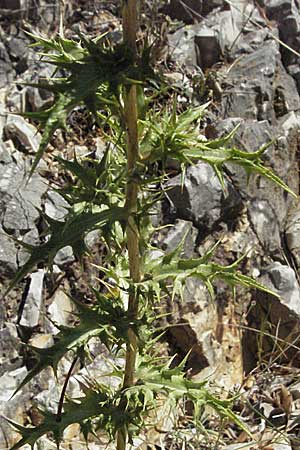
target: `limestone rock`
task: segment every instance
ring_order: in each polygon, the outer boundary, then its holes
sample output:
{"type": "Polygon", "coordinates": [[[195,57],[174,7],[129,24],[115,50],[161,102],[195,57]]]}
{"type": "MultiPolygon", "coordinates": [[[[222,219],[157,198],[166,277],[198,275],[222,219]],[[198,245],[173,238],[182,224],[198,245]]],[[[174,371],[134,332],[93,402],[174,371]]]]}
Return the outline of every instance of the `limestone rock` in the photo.
{"type": "MultiPolygon", "coordinates": [[[[198,227],[209,229],[226,215],[226,207],[224,208],[224,194],[220,183],[213,169],[205,163],[201,162],[187,169],[183,187],[180,175],[173,177],[167,184],[167,195],[172,207],[174,207],[178,218],[191,221],[198,227]]],[[[228,183],[228,195],[232,200],[237,210],[239,210],[241,205],[239,198],[235,196],[234,190],[228,183]]],[[[230,204],[229,200],[227,199],[228,204],[230,204]]]]}
{"type": "Polygon", "coordinates": [[[16,144],[20,148],[27,152],[33,153],[37,152],[41,141],[41,137],[36,128],[32,125],[27,122],[23,117],[10,115],[9,114],[4,130],[6,137],[13,140],[16,144]]]}
{"type": "Polygon", "coordinates": [[[294,259],[297,269],[300,269],[300,210],[299,206],[298,201],[292,204],[290,209],[289,209],[286,223],[285,232],[286,243],[289,250],[294,259]]]}
{"type": "Polygon", "coordinates": [[[162,237],[160,240],[159,246],[166,252],[170,252],[176,248],[180,243],[185,236],[185,240],[183,250],[183,256],[190,258],[193,256],[195,243],[197,237],[198,231],[195,227],[193,227],[192,223],[188,221],[178,219],[172,227],[168,229],[161,233],[162,237]]]}
{"type": "Polygon", "coordinates": [[[21,314],[21,318],[19,322],[20,325],[25,327],[32,328],[36,327],[39,323],[40,316],[42,304],[43,280],[46,272],[42,269],[37,270],[39,271],[32,273],[29,288],[21,314]]]}

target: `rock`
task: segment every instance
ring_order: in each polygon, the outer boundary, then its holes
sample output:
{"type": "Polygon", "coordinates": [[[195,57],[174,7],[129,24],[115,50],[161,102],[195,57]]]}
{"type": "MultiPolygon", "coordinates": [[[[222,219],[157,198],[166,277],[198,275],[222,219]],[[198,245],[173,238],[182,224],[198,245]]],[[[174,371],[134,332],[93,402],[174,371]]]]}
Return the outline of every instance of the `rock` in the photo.
{"type": "Polygon", "coordinates": [[[194,227],[193,227],[191,222],[186,221],[178,219],[172,227],[166,230],[166,233],[161,234],[166,236],[162,238],[160,246],[165,252],[170,252],[176,248],[180,243],[185,236],[185,240],[183,250],[183,256],[189,258],[193,257],[195,242],[198,234],[198,230],[194,227]]]}
{"type": "Polygon", "coordinates": [[[0,376],[7,372],[18,369],[22,364],[22,358],[20,357],[21,341],[18,335],[16,326],[12,323],[5,322],[0,330],[0,376]]]}
{"type": "MultiPolygon", "coordinates": [[[[31,230],[26,233],[22,235],[22,242],[32,245],[37,246],[40,244],[40,239],[38,229],[34,226],[31,230]]],[[[30,254],[26,248],[23,246],[21,244],[17,250],[17,258],[18,266],[20,267],[24,265],[28,260],[30,256],[30,254]]]]}
{"type": "Polygon", "coordinates": [[[22,155],[11,146],[8,152],[8,145],[0,154],[0,218],[2,225],[6,232],[13,232],[18,231],[24,234],[29,231],[36,228],[35,223],[39,218],[39,213],[37,208],[41,209],[41,199],[47,188],[47,183],[36,171],[27,184],[27,178],[29,174],[30,165],[28,160],[24,160],[22,155]]]}
{"type": "Polygon", "coordinates": [[[300,323],[300,288],[294,270],[290,267],[282,264],[278,262],[274,262],[263,271],[261,277],[257,280],[266,286],[281,297],[277,298],[269,294],[259,291],[255,294],[255,301],[252,305],[248,317],[248,321],[249,331],[246,332],[243,339],[244,347],[244,362],[246,373],[256,365],[258,351],[261,359],[266,355],[274,354],[277,355],[276,360],[277,364],[284,364],[288,362],[297,367],[299,363],[298,349],[299,343],[299,335],[298,331],[300,323]],[[252,330],[257,330],[257,335],[252,330]]]}
{"type": "Polygon", "coordinates": [[[10,59],[7,51],[3,42],[0,41],[0,89],[5,88],[11,83],[15,75],[15,72],[13,68],[12,63],[10,59]]]}
{"type": "Polygon", "coordinates": [[[40,208],[41,204],[41,197],[46,188],[45,182],[43,180],[38,174],[34,174],[27,185],[25,178],[14,195],[7,203],[2,224],[6,231],[19,231],[26,232],[35,228],[35,222],[40,218],[39,211],[35,208],[40,208]]]}
{"type": "MultiPolygon", "coordinates": [[[[221,209],[224,205],[224,194],[219,181],[213,169],[207,164],[200,162],[194,166],[189,167],[186,172],[183,188],[182,187],[182,181],[180,175],[173,177],[167,184],[167,198],[170,200],[171,206],[175,208],[177,217],[181,219],[192,221],[198,227],[206,229],[211,229],[213,225],[222,220],[222,216],[226,216],[226,208],[221,209]]],[[[228,185],[228,191],[238,211],[240,208],[240,202],[235,198],[232,187],[228,185]]]]}
{"type": "Polygon", "coordinates": [[[35,347],[40,348],[48,348],[54,345],[54,342],[53,335],[48,333],[49,334],[38,334],[34,336],[29,340],[29,344],[35,347]]]}
{"type": "MultiPolygon", "coordinates": [[[[271,20],[277,22],[280,34],[280,38],[285,44],[298,52],[299,51],[300,37],[300,11],[298,2],[294,0],[265,0],[266,13],[270,21],[271,20]]],[[[285,67],[298,63],[299,57],[287,48],[283,46],[281,48],[282,60],[285,67]]]]}
{"type": "Polygon", "coordinates": [[[25,327],[32,328],[36,327],[39,323],[40,314],[41,312],[43,288],[43,283],[45,272],[43,269],[39,269],[39,270],[31,275],[31,278],[28,292],[25,299],[24,305],[21,312],[21,318],[19,322],[20,325],[25,327]]]}
{"type": "Polygon", "coordinates": [[[296,83],[292,77],[286,73],[284,68],[281,63],[278,63],[277,68],[276,75],[273,83],[274,97],[274,105],[275,113],[277,118],[283,116],[288,113],[300,109],[300,99],[299,95],[297,91],[296,83]]]}
{"type": "Polygon", "coordinates": [[[288,249],[292,256],[298,269],[300,268],[300,210],[298,202],[294,202],[289,209],[286,223],[285,232],[285,236],[286,242],[288,249]]]}
{"type": "MultiPolygon", "coordinates": [[[[297,151],[297,123],[295,115],[286,115],[280,119],[281,129],[279,125],[273,128],[268,121],[258,121],[248,120],[242,121],[240,126],[230,145],[235,145],[239,148],[246,151],[251,152],[255,151],[267,143],[278,137],[277,143],[269,146],[263,156],[263,160],[267,167],[271,167],[275,173],[283,179],[289,187],[297,192],[299,176],[296,169],[297,151]],[[278,139],[279,132],[281,136],[278,139]]],[[[229,172],[231,180],[238,189],[244,199],[250,197],[254,199],[267,201],[275,213],[282,233],[287,215],[288,206],[291,198],[286,195],[283,190],[273,183],[264,178],[254,174],[248,179],[244,170],[237,165],[227,164],[226,166],[229,172]]],[[[222,121],[208,130],[213,135],[226,135],[231,127],[238,123],[238,119],[232,118],[222,121]]]]}
{"type": "Polygon", "coordinates": [[[75,257],[71,246],[68,246],[61,248],[57,253],[54,259],[54,263],[58,265],[60,267],[65,265],[70,264],[75,261],[75,257]]]}
{"type": "MultiPolygon", "coordinates": [[[[46,109],[52,105],[54,98],[53,93],[44,89],[39,89],[28,86],[29,87],[25,87],[26,105],[26,110],[35,111],[39,111],[43,109],[46,109]]],[[[27,82],[32,83],[46,82],[44,81],[48,79],[53,75],[53,66],[42,61],[35,61],[31,66],[29,71],[26,72],[23,76],[27,82]]],[[[36,58],[34,54],[32,59],[36,58]]]]}
{"type": "Polygon", "coordinates": [[[297,86],[298,92],[300,92],[300,68],[298,64],[293,64],[289,65],[287,69],[288,69],[288,73],[293,77],[295,81],[297,86]]]}
{"type": "Polygon", "coordinates": [[[281,256],[281,241],[279,225],[276,213],[273,209],[269,202],[265,200],[260,200],[254,199],[249,202],[248,209],[249,217],[253,228],[264,250],[267,254],[272,255],[281,256]]]}
{"type": "Polygon", "coordinates": [[[41,140],[41,136],[35,127],[27,122],[24,118],[19,116],[9,115],[4,129],[5,134],[8,139],[12,139],[16,146],[18,148],[23,151],[33,153],[37,153],[41,140]]]}
{"type": "Polygon", "coordinates": [[[225,90],[222,99],[222,106],[224,117],[242,117],[246,119],[271,120],[275,119],[275,115],[273,107],[273,94],[272,85],[275,75],[279,53],[276,43],[271,42],[254,52],[241,58],[232,68],[227,74],[226,83],[228,86],[225,90]]]}
{"type": "Polygon", "coordinates": [[[18,268],[17,261],[17,253],[16,248],[12,239],[6,234],[0,225],[0,278],[2,279],[6,276],[10,277],[15,274],[18,268]]]}
{"type": "Polygon", "coordinates": [[[192,375],[198,380],[203,380],[208,378],[211,380],[217,377],[218,386],[223,386],[225,389],[234,384],[241,382],[243,375],[239,333],[231,325],[236,322],[233,317],[233,311],[223,309],[222,320],[223,327],[221,335],[218,330],[220,326],[220,317],[217,309],[209,296],[206,288],[198,279],[188,278],[183,296],[183,301],[175,299],[169,306],[167,320],[169,325],[166,336],[170,346],[175,349],[181,359],[191,350],[187,365],[192,375]]]}
{"type": "Polygon", "coordinates": [[[24,72],[28,69],[28,59],[29,51],[28,46],[29,42],[27,40],[26,36],[22,33],[18,34],[20,35],[15,36],[11,36],[7,38],[6,47],[8,52],[14,68],[17,74],[20,74],[24,72]]]}
{"type": "MultiPolygon", "coordinates": [[[[69,325],[69,320],[75,308],[74,304],[66,293],[60,289],[57,289],[53,297],[52,297],[50,306],[48,308],[49,317],[54,324],[66,326],[69,325]]],[[[55,327],[52,327],[55,329],[53,330],[56,334],[59,330],[55,327]]]]}
{"type": "Polygon", "coordinates": [[[269,279],[268,285],[273,289],[279,294],[281,298],[280,303],[288,308],[290,312],[295,313],[300,319],[300,289],[296,277],[294,270],[291,267],[283,265],[277,262],[276,262],[266,269],[266,275],[269,279]]]}
{"type": "Polygon", "coordinates": [[[194,69],[198,64],[195,43],[195,31],[193,27],[185,27],[180,29],[174,33],[168,35],[168,41],[169,53],[171,57],[177,64],[185,66],[190,69],[194,69]]]}
{"type": "Polygon", "coordinates": [[[60,194],[55,191],[49,190],[46,197],[44,205],[46,215],[53,219],[58,220],[62,220],[66,215],[70,206],[66,201],[60,194]]]}
{"type": "Polygon", "coordinates": [[[7,372],[0,377],[0,401],[4,403],[8,402],[11,398],[16,389],[23,380],[27,374],[27,370],[25,367],[21,367],[11,372],[7,372]]]}

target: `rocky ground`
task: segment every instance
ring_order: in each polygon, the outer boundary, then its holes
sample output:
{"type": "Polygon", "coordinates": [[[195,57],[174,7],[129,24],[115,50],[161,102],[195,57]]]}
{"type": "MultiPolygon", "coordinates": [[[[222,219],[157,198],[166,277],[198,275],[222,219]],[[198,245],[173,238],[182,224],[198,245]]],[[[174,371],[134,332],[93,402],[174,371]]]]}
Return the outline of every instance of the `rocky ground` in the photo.
{"type": "MultiPolygon", "coordinates": [[[[280,294],[281,301],[267,295],[239,290],[235,298],[220,285],[214,305],[199,282],[191,279],[186,288],[184,302],[175,303],[167,337],[168,351],[183,356],[192,348],[188,363],[192,375],[200,379],[210,377],[219,388],[238,394],[235,409],[252,431],[252,439],[230,424],[220,424],[211,415],[204,419],[205,434],[186,427],[184,419],[170,432],[150,435],[148,444],[136,442],[138,448],[152,448],[150,442],[163,449],[240,448],[297,449],[300,445],[299,327],[300,321],[300,290],[298,273],[300,262],[300,203],[264,178],[256,176],[248,180],[244,172],[234,166],[226,166],[226,196],[210,167],[200,162],[187,170],[182,194],[180,175],[169,180],[168,198],[164,200],[157,220],[163,224],[165,217],[171,218],[175,227],[157,236],[157,244],[171,250],[188,231],[185,255],[201,254],[219,238],[222,243],[215,258],[227,265],[248,250],[242,269],[280,294]]],[[[149,11],[159,40],[157,48],[158,65],[173,86],[177,88],[183,106],[212,101],[202,132],[209,138],[225,135],[240,123],[233,143],[251,153],[267,142],[274,140],[265,155],[265,162],[298,194],[299,189],[300,71],[300,6],[298,0],[170,0],[166,1],[143,2],[143,25],[149,27],[149,11]]],[[[39,130],[20,116],[11,113],[27,110],[34,111],[51,104],[52,98],[47,92],[22,86],[21,81],[36,81],[52,74],[52,67],[39,60],[24,31],[56,33],[63,4],[52,0],[0,0],[0,286],[3,293],[16,271],[26,262],[26,252],[12,237],[35,245],[40,239],[44,230],[40,210],[57,219],[63,217],[67,204],[54,188],[64,181],[52,156],[63,153],[67,157],[101,153],[104,144],[99,130],[93,128],[83,110],[76,110],[70,115],[67,134],[56,134],[44,160],[28,183],[26,178],[41,138],[39,130]]],[[[89,280],[94,276],[88,258],[84,274],[80,269],[70,248],[64,248],[56,255],[53,274],[41,266],[8,295],[0,306],[0,413],[26,425],[38,423],[39,413],[34,403],[50,408],[56,408],[61,388],[48,370],[10,400],[11,394],[33,364],[23,342],[43,347],[52,343],[57,330],[53,323],[67,325],[73,309],[65,290],[84,298],[89,280]]],[[[120,38],[120,21],[118,15],[118,1],[72,1],[65,6],[66,35],[70,37],[80,31],[92,36],[109,31],[113,40],[120,38]]],[[[94,359],[88,370],[97,376],[106,370],[109,358],[99,344],[95,343],[94,359]]],[[[0,450],[8,449],[18,437],[2,418],[0,424],[0,450]]],[[[80,450],[86,448],[74,427],[68,431],[63,449],[80,450]]],[[[93,257],[101,261],[101,249],[94,234],[88,237],[93,257]]],[[[63,381],[71,362],[67,360],[59,369],[59,380],[63,381]]],[[[56,448],[49,438],[44,438],[38,448],[48,450],[56,448]]],[[[69,395],[76,395],[80,386],[75,378],[70,381],[69,395]]],[[[91,442],[89,449],[94,450],[105,448],[104,444],[91,442]]],[[[76,376],[85,376],[83,368],[76,376]]]]}

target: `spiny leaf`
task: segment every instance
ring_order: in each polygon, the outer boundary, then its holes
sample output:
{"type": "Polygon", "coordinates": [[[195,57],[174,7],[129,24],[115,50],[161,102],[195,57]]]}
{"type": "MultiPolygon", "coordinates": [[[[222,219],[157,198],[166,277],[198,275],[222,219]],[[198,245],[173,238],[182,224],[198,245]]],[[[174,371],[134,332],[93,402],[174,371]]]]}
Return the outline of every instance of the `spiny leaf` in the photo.
{"type": "MultiPolygon", "coordinates": [[[[58,128],[62,129],[66,127],[66,121],[68,114],[74,105],[73,99],[68,96],[63,94],[59,94],[54,105],[45,112],[44,110],[40,116],[43,121],[46,117],[46,122],[44,128],[40,145],[35,157],[33,164],[30,171],[29,178],[31,177],[43,155],[44,152],[52,137],[54,133],[58,128]],[[44,115],[47,113],[47,116],[44,115]]],[[[38,118],[38,115],[35,116],[38,118]]]]}
{"type": "MultiPolygon", "coordinates": [[[[172,281],[172,299],[177,295],[183,296],[183,291],[187,278],[192,277],[200,279],[207,287],[211,296],[213,293],[212,283],[216,280],[222,280],[232,287],[238,285],[242,285],[248,287],[255,288],[278,297],[278,295],[252,278],[242,274],[235,269],[243,258],[239,259],[231,265],[224,266],[214,263],[208,263],[218,243],[206,254],[199,258],[181,259],[176,249],[169,254],[160,256],[154,260],[146,260],[145,265],[145,279],[142,284],[144,288],[147,286],[151,289],[159,293],[158,285],[162,288],[172,281]]],[[[182,244],[181,242],[177,248],[181,248],[182,244]]]]}
{"type": "MultiPolygon", "coordinates": [[[[114,402],[106,393],[91,390],[86,396],[75,401],[64,404],[64,412],[58,421],[57,415],[49,412],[43,412],[44,418],[42,423],[35,427],[22,427],[10,420],[7,421],[23,436],[10,450],[18,450],[28,443],[32,448],[39,438],[48,433],[52,432],[56,442],[58,445],[65,429],[70,425],[74,423],[79,424],[83,427],[90,421],[87,433],[93,432],[92,419],[96,419],[98,427],[109,425],[108,430],[110,431],[119,420],[121,413],[118,406],[114,402]]],[[[125,413],[122,420],[126,421],[126,415],[125,413]]]]}
{"type": "Polygon", "coordinates": [[[210,406],[220,415],[235,422],[238,426],[249,434],[251,434],[246,426],[232,410],[231,406],[234,399],[221,400],[209,392],[206,381],[199,382],[188,379],[184,371],[187,356],[177,367],[170,368],[172,360],[162,365],[157,365],[156,367],[149,363],[147,355],[144,359],[140,358],[136,372],[138,379],[137,383],[125,391],[125,395],[127,399],[127,404],[136,404],[137,407],[142,407],[144,411],[154,407],[155,409],[155,401],[157,397],[165,397],[165,407],[169,402],[170,405],[176,404],[183,399],[189,399],[194,405],[195,414],[198,412],[200,407],[210,406]]]}
{"type": "Polygon", "coordinates": [[[56,371],[57,365],[64,355],[71,350],[77,351],[83,348],[92,337],[99,337],[102,343],[109,347],[113,345],[120,345],[127,341],[127,332],[130,322],[122,305],[120,299],[116,298],[112,299],[105,296],[94,290],[97,301],[94,307],[89,307],[81,303],[70,297],[70,300],[75,303],[78,311],[77,314],[80,320],[80,324],[75,327],[57,326],[61,331],[55,336],[56,343],[53,346],[45,348],[40,348],[28,346],[36,356],[37,362],[29,372],[13,394],[14,395],[25,385],[44,369],[50,366],[56,371]]]}
{"type": "Polygon", "coordinates": [[[49,240],[39,246],[31,246],[29,259],[21,269],[17,273],[7,289],[3,295],[3,297],[37,265],[42,262],[51,263],[59,250],[64,247],[70,245],[76,251],[79,249],[78,244],[83,240],[86,233],[91,230],[101,228],[109,224],[126,219],[126,213],[123,208],[115,207],[110,209],[95,213],[91,212],[81,212],[70,217],[66,222],[62,221],[51,220],[50,229],[51,234],[49,240]]]}

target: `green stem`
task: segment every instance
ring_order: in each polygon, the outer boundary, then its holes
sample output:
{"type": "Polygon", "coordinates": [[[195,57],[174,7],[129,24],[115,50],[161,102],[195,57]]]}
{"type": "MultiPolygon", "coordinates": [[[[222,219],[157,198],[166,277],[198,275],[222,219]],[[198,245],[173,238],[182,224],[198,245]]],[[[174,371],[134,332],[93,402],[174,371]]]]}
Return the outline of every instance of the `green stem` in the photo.
{"type": "MultiPolygon", "coordinates": [[[[128,220],[126,230],[130,277],[133,282],[140,282],[141,276],[139,246],[139,233],[135,218],[137,210],[138,184],[135,180],[134,174],[139,153],[138,136],[138,131],[137,94],[135,85],[131,85],[126,91],[124,100],[125,118],[127,133],[127,171],[128,175],[126,193],[126,202],[125,206],[128,213],[128,220]]],[[[135,60],[137,55],[136,43],[137,23],[137,0],[124,0],[122,13],[123,21],[123,30],[124,42],[130,49],[135,60]]],[[[138,339],[133,329],[129,327],[128,332],[128,342],[126,350],[126,358],[123,385],[123,390],[134,384],[138,339]]],[[[129,294],[128,313],[131,321],[137,320],[139,301],[137,291],[133,290],[129,294]]],[[[117,450],[125,450],[127,442],[127,430],[123,429],[118,432],[117,439],[117,450]]]]}

